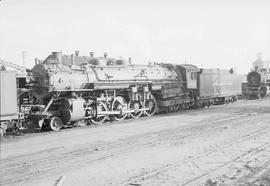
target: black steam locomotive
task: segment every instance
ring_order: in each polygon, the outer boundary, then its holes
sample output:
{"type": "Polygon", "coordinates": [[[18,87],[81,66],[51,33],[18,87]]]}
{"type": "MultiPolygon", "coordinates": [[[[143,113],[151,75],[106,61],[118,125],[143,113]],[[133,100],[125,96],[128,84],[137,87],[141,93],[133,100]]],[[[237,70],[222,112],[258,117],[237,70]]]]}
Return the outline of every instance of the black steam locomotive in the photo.
{"type": "Polygon", "coordinates": [[[249,99],[256,99],[265,97],[269,95],[270,93],[269,89],[270,85],[270,73],[265,70],[260,70],[262,71],[252,71],[248,73],[247,78],[247,94],[249,99]]]}
{"type": "Polygon", "coordinates": [[[93,52],[88,56],[79,56],[78,52],[74,55],[63,55],[58,52],[53,52],[41,64],[36,64],[28,75],[28,83],[30,87],[30,92],[36,99],[32,101],[27,117],[37,121],[40,127],[48,127],[52,130],[58,130],[64,126],[69,125],[81,120],[95,124],[100,124],[107,120],[122,120],[128,117],[137,118],[144,116],[151,116],[159,112],[172,112],[192,108],[208,106],[212,104],[222,104],[236,101],[239,94],[241,94],[241,84],[243,81],[243,77],[236,74],[232,71],[216,69],[199,69],[193,65],[161,64],[136,65],[128,63],[125,60],[109,58],[106,54],[104,57],[94,57],[93,52]]]}

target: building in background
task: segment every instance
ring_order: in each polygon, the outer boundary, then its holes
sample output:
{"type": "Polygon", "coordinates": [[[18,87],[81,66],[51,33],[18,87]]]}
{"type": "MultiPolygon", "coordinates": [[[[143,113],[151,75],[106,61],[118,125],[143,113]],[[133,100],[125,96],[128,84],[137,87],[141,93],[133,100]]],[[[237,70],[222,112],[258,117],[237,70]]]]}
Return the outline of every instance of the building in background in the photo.
{"type": "Polygon", "coordinates": [[[263,60],[262,57],[262,53],[258,53],[257,56],[257,60],[253,62],[253,65],[252,70],[255,71],[259,71],[257,72],[264,71],[270,71],[270,60],[263,60]]]}

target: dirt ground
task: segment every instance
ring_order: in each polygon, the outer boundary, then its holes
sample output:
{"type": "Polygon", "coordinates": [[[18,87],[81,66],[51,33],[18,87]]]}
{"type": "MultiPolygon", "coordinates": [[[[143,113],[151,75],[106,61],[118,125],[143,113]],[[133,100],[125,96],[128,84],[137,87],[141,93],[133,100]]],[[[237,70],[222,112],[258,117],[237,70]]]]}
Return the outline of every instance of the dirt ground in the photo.
{"type": "Polygon", "coordinates": [[[62,130],[58,132],[27,133],[22,136],[8,136],[1,138],[1,146],[0,185],[46,185],[50,186],[57,185],[71,186],[76,185],[166,185],[205,185],[209,186],[220,185],[239,185],[243,186],[256,185],[270,185],[270,98],[260,100],[241,100],[233,104],[212,107],[208,108],[168,114],[162,114],[149,118],[143,118],[136,120],[131,119],[120,122],[115,122],[96,127],[85,126],[62,130]]]}

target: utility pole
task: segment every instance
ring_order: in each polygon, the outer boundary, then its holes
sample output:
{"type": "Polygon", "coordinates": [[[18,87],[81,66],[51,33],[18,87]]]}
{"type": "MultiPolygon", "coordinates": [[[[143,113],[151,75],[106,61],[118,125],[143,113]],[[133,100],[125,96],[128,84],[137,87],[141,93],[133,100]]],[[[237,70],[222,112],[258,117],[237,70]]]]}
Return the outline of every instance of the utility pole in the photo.
{"type": "Polygon", "coordinates": [[[25,63],[26,55],[26,51],[22,51],[22,57],[23,63],[23,67],[25,67],[25,63]]]}

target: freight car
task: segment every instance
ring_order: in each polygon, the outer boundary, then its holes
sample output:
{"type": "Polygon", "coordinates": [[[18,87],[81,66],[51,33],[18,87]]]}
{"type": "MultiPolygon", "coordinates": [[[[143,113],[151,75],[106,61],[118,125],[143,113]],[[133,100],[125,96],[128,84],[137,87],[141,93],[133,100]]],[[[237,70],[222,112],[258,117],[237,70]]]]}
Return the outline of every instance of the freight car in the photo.
{"type": "Polygon", "coordinates": [[[20,128],[22,123],[24,119],[23,114],[19,112],[18,108],[17,99],[17,87],[16,72],[14,71],[7,71],[1,70],[0,73],[0,86],[1,91],[0,98],[1,102],[0,107],[0,133],[1,137],[8,129],[16,129],[20,128]]]}
{"type": "Polygon", "coordinates": [[[269,89],[270,87],[270,72],[267,71],[262,69],[263,70],[257,71],[252,71],[248,73],[247,78],[247,95],[248,99],[256,99],[265,97],[269,95],[270,93],[269,89]]]}
{"type": "Polygon", "coordinates": [[[69,125],[80,120],[84,120],[96,124],[100,124],[107,120],[111,119],[119,121],[129,117],[134,118],[138,118],[142,116],[151,116],[156,113],[164,111],[169,112],[215,104],[221,104],[235,101],[241,89],[241,80],[232,72],[217,70],[210,70],[204,69],[200,71],[196,66],[192,65],[157,64],[141,65],[126,64],[125,60],[108,58],[107,54],[102,57],[94,57],[92,52],[89,57],[76,55],[63,55],[59,52],[54,52],[45,59],[45,61],[35,66],[28,74],[29,84],[31,91],[36,98],[35,103],[30,106],[28,117],[37,121],[40,127],[48,127],[52,130],[58,130],[65,125],[69,125]]]}

